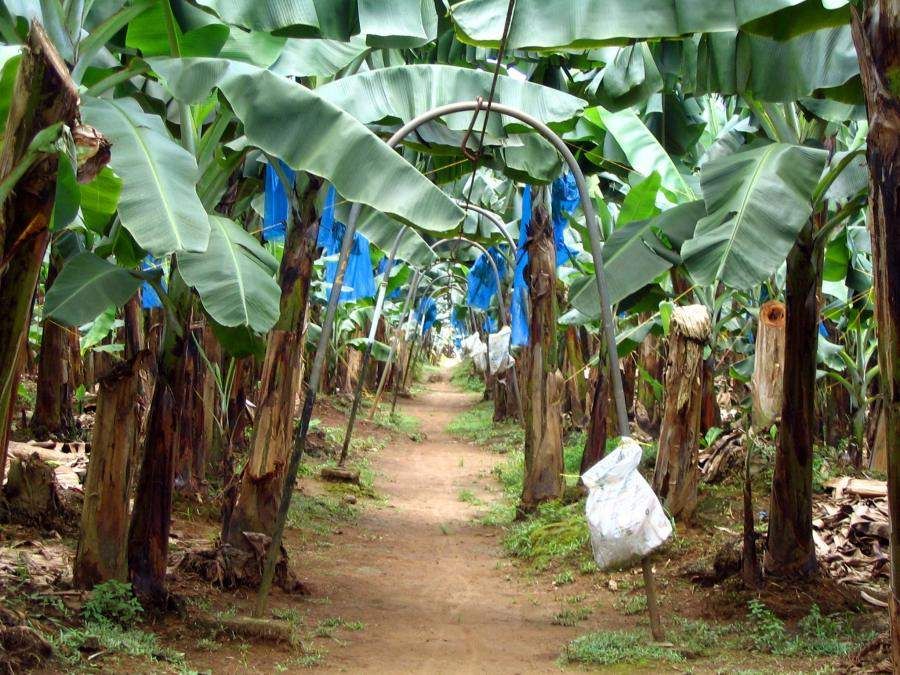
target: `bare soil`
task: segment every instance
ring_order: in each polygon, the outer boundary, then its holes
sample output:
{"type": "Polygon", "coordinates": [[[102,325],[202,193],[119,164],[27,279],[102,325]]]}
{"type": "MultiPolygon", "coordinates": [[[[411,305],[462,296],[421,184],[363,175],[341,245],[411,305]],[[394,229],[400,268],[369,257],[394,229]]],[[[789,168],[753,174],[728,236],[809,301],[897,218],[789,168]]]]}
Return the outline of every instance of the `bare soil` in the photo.
{"type": "MultiPolygon", "coordinates": [[[[170,616],[159,623],[139,626],[158,633],[161,644],[183,652],[192,671],[219,673],[302,672],[310,666],[325,672],[372,673],[541,673],[581,669],[559,661],[567,642],[590,631],[639,631],[650,640],[646,611],[630,609],[642,594],[639,569],[613,573],[583,573],[572,563],[555,562],[542,571],[507,555],[503,547],[504,528],[479,525],[478,516],[503,495],[491,470],[506,457],[452,437],[446,430],[450,422],[480,401],[480,395],[459,392],[441,377],[399,404],[400,411],[419,420],[421,432],[410,435],[386,431],[361,419],[356,437],[374,436],[386,446],[364,454],[375,474],[374,499],[359,495],[355,516],[344,520],[324,518],[325,530],[291,529],[285,535],[292,566],[311,594],[303,595],[272,591],[271,614],[295,625],[300,646],[212,630],[194,618],[199,614],[230,620],[250,616],[255,597],[252,590],[223,591],[189,575],[174,574],[170,587],[185,601],[186,617],[170,616]],[[581,612],[574,626],[557,625],[559,612],[581,612]],[[461,500],[462,490],[478,498],[461,500]],[[569,577],[559,584],[560,571],[569,577]]],[[[735,536],[736,496],[710,492],[701,503],[697,527],[679,530],[677,537],[654,556],[663,619],[672,640],[691,637],[678,627],[680,619],[739,625],[750,594],[727,582],[703,589],[693,583],[687,570],[714,554],[720,543],[735,536]]],[[[604,672],[803,672],[827,666],[842,668],[836,659],[780,658],[748,651],[731,643],[681,663],[648,663],[642,667],[617,665],[604,672]]],[[[70,574],[74,540],[35,541],[45,537],[14,529],[4,537],[16,552],[28,548],[31,579],[42,587],[66,586],[65,574],[70,574]]],[[[178,503],[173,528],[173,565],[183,550],[210,544],[218,531],[218,511],[212,502],[203,505],[178,503]]],[[[179,672],[175,665],[107,654],[91,663],[104,672],[179,672]]],[[[821,594],[790,586],[772,589],[766,602],[779,608],[772,595],[781,596],[798,617],[815,601],[832,610],[821,594]]],[[[298,496],[328,495],[339,504],[341,493],[312,475],[302,478],[298,496]]],[[[346,415],[324,402],[316,411],[324,427],[343,428],[346,415]]],[[[0,587],[15,574],[11,559],[6,574],[0,564],[0,587]]],[[[313,464],[325,460],[321,454],[308,460],[313,464]]]]}

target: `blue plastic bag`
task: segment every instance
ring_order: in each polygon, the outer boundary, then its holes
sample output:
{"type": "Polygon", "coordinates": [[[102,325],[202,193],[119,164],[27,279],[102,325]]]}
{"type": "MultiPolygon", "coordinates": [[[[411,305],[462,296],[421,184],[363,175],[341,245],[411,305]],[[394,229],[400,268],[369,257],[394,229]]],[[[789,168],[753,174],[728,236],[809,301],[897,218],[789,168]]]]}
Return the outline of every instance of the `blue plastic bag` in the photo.
{"type": "MultiPolygon", "coordinates": [[[[343,288],[340,297],[341,303],[374,296],[376,291],[370,253],[370,242],[361,234],[355,233],[343,281],[343,288]]],[[[326,256],[339,255],[345,228],[344,224],[337,222],[334,217],[334,208],[336,197],[336,190],[331,186],[328,191],[320,222],[317,240],[317,244],[323,248],[326,256]]],[[[333,284],[337,274],[337,260],[325,264],[325,277],[326,285],[333,284]]]]}
{"type": "Polygon", "coordinates": [[[551,190],[552,212],[552,218],[557,268],[575,256],[565,243],[564,237],[568,224],[568,215],[574,211],[580,205],[580,196],[574,176],[569,172],[553,181],[551,190]]]}
{"type": "MultiPolygon", "coordinates": [[[[467,276],[468,287],[467,292],[467,301],[470,306],[482,310],[488,310],[492,299],[499,289],[496,276],[486,254],[481,254],[475,262],[467,276]]],[[[495,247],[489,247],[488,252],[497,267],[497,274],[502,280],[506,275],[506,260],[502,253],[495,247]]]]}
{"type": "MultiPolygon", "coordinates": [[[[265,171],[265,195],[264,218],[262,236],[264,241],[280,242],[285,240],[289,206],[287,193],[285,187],[276,170],[271,164],[267,164],[265,171]]],[[[296,174],[284,161],[278,160],[281,168],[289,182],[293,186],[296,174]]]]}
{"type": "MultiPolygon", "coordinates": [[[[142,308],[146,310],[160,308],[163,306],[160,298],[156,291],[150,283],[143,281],[141,289],[141,296],[142,308]]],[[[141,270],[146,271],[157,269],[161,267],[162,261],[148,254],[141,264],[141,270]]],[[[160,280],[163,287],[166,290],[166,283],[164,278],[160,280]]]]}
{"type": "Polygon", "coordinates": [[[437,319],[437,307],[436,302],[432,297],[428,296],[420,300],[415,312],[415,318],[416,324],[421,326],[421,335],[424,337],[428,332],[437,319]]]}

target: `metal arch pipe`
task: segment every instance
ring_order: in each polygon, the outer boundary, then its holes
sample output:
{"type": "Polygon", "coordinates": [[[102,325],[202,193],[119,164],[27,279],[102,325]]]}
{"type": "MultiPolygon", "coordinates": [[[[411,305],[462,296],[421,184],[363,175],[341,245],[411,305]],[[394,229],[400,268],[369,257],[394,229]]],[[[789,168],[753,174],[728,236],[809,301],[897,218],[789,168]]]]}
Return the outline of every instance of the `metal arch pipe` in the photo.
{"type": "MultiPolygon", "coordinates": [[[[508,327],[507,309],[503,294],[502,284],[497,265],[493,258],[484,246],[467,238],[460,236],[453,239],[442,240],[431,246],[433,250],[444,244],[456,242],[464,242],[481,250],[489,263],[497,283],[497,293],[501,327],[508,327]]],[[[517,369],[514,361],[511,366],[512,374],[511,383],[520,423],[525,425],[524,411],[519,386],[517,369]]],[[[490,361],[488,358],[486,382],[490,374],[490,361]]],[[[488,339],[488,353],[490,348],[488,339]]]]}
{"type": "Polygon", "coordinates": [[[497,214],[485,208],[472,204],[466,204],[465,200],[453,197],[453,201],[459,206],[465,210],[469,210],[484,216],[496,227],[506,240],[512,250],[516,250],[516,245],[508,231],[505,224],[497,214]]]}
{"type": "Polygon", "coordinates": [[[388,142],[392,147],[421,125],[449,114],[484,110],[486,115],[492,112],[514,118],[531,127],[554,146],[563,158],[575,178],[579,192],[582,209],[585,215],[589,236],[592,256],[595,263],[595,279],[600,299],[603,327],[609,359],[610,378],[617,415],[617,426],[620,436],[629,436],[630,432],[621,373],[619,369],[611,302],[602,262],[602,236],[595,210],[590,199],[585,178],[574,156],[563,140],[544,123],[530,115],[509,106],[494,102],[466,101],[437,107],[418,116],[401,127],[388,142]]]}
{"type": "MultiPolygon", "coordinates": [[[[485,110],[484,115],[494,112],[517,119],[531,127],[552,144],[563,158],[574,176],[579,190],[582,209],[586,218],[592,254],[595,264],[595,280],[597,284],[609,361],[610,378],[617,415],[618,430],[621,436],[629,436],[629,427],[622,378],[619,370],[611,303],[602,263],[602,236],[584,176],[574,157],[562,139],[541,121],[517,109],[491,101],[486,103],[479,99],[440,106],[415,117],[393,134],[386,144],[394,149],[411,133],[423,124],[451,113],[485,110]]],[[[272,538],[267,554],[255,610],[257,616],[262,616],[267,608],[268,597],[283,537],[283,533],[300,463],[305,446],[333,324],[347,262],[361,208],[360,203],[354,203],[346,225],[337,267],[336,277],[330,295],[314,359],[300,420],[294,436],[292,453],[280,501],[272,538]]]]}

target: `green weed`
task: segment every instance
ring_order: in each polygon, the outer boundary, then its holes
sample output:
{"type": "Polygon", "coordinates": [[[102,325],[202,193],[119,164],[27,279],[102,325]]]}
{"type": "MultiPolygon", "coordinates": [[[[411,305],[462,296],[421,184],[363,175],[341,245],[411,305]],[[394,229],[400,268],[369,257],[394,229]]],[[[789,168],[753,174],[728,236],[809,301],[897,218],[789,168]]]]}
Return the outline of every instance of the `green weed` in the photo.
{"type": "Polygon", "coordinates": [[[566,570],[559,573],[554,577],[553,585],[558,587],[559,586],[566,585],[574,582],[574,573],[570,570],[566,570]]]}
{"type": "Polygon", "coordinates": [[[817,605],[813,605],[809,614],[798,622],[796,633],[792,634],[787,630],[783,622],[760,600],[755,599],[748,602],[749,614],[748,621],[750,645],[756,650],[781,656],[842,656],[854,651],[874,637],[874,632],[856,632],[846,617],[839,615],[823,615],[817,605]]]}
{"type": "Polygon", "coordinates": [[[618,664],[643,665],[656,661],[680,662],[685,660],[678,652],[650,644],[647,635],[642,631],[611,631],[607,632],[593,632],[577,638],[567,645],[563,654],[563,659],[568,662],[596,665],[614,665],[618,664]]]}
{"type": "Polygon", "coordinates": [[[475,495],[471,490],[467,489],[459,490],[458,496],[458,500],[465,503],[468,503],[474,506],[479,506],[485,503],[475,495]]]}
{"type": "Polygon", "coordinates": [[[540,506],[536,514],[526,521],[512,525],[505,539],[504,544],[508,551],[515,556],[531,561],[533,565],[539,569],[544,569],[555,559],[571,561],[584,551],[589,541],[589,535],[581,502],[565,505],[558,502],[551,502],[540,506]]]}
{"type": "Polygon", "coordinates": [[[615,606],[626,615],[633,615],[645,612],[647,609],[647,603],[646,596],[642,594],[640,595],[634,595],[622,596],[615,601],[615,606]]]}
{"type": "Polygon", "coordinates": [[[474,365],[470,359],[465,359],[455,366],[452,371],[450,382],[459,389],[475,393],[481,393],[484,389],[484,382],[474,373],[474,365]]]}
{"type": "Polygon", "coordinates": [[[578,623],[587,619],[591,615],[591,610],[586,607],[579,607],[575,608],[564,608],[553,617],[551,623],[555,625],[566,626],[574,626],[578,623]]]}
{"type": "Polygon", "coordinates": [[[124,583],[114,579],[95,585],[88,600],[83,606],[82,613],[86,623],[129,625],[139,618],[143,612],[143,608],[134,594],[130,583],[124,583]]]}

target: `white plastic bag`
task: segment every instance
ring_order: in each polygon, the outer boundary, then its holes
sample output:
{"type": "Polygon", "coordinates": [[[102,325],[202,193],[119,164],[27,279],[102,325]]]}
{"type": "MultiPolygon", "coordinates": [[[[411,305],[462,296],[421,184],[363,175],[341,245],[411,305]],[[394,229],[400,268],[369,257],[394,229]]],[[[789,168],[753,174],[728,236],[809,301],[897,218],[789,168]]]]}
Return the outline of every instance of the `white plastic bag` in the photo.
{"type": "Polygon", "coordinates": [[[514,360],[509,351],[510,347],[511,329],[507,326],[502,328],[496,333],[491,333],[489,337],[489,364],[491,374],[504,372],[514,364],[514,360]]]}
{"type": "Polygon", "coordinates": [[[461,340],[461,348],[462,356],[472,358],[474,365],[478,370],[484,372],[486,365],[486,357],[487,347],[476,332],[461,340]]]}
{"type": "Polygon", "coordinates": [[[586,503],[586,513],[595,561],[601,570],[618,567],[647,554],[665,542],[672,533],[672,526],[653,490],[637,470],[642,454],[640,445],[632,438],[623,438],[614,450],[583,474],[582,479],[589,491],[586,503]]]}

